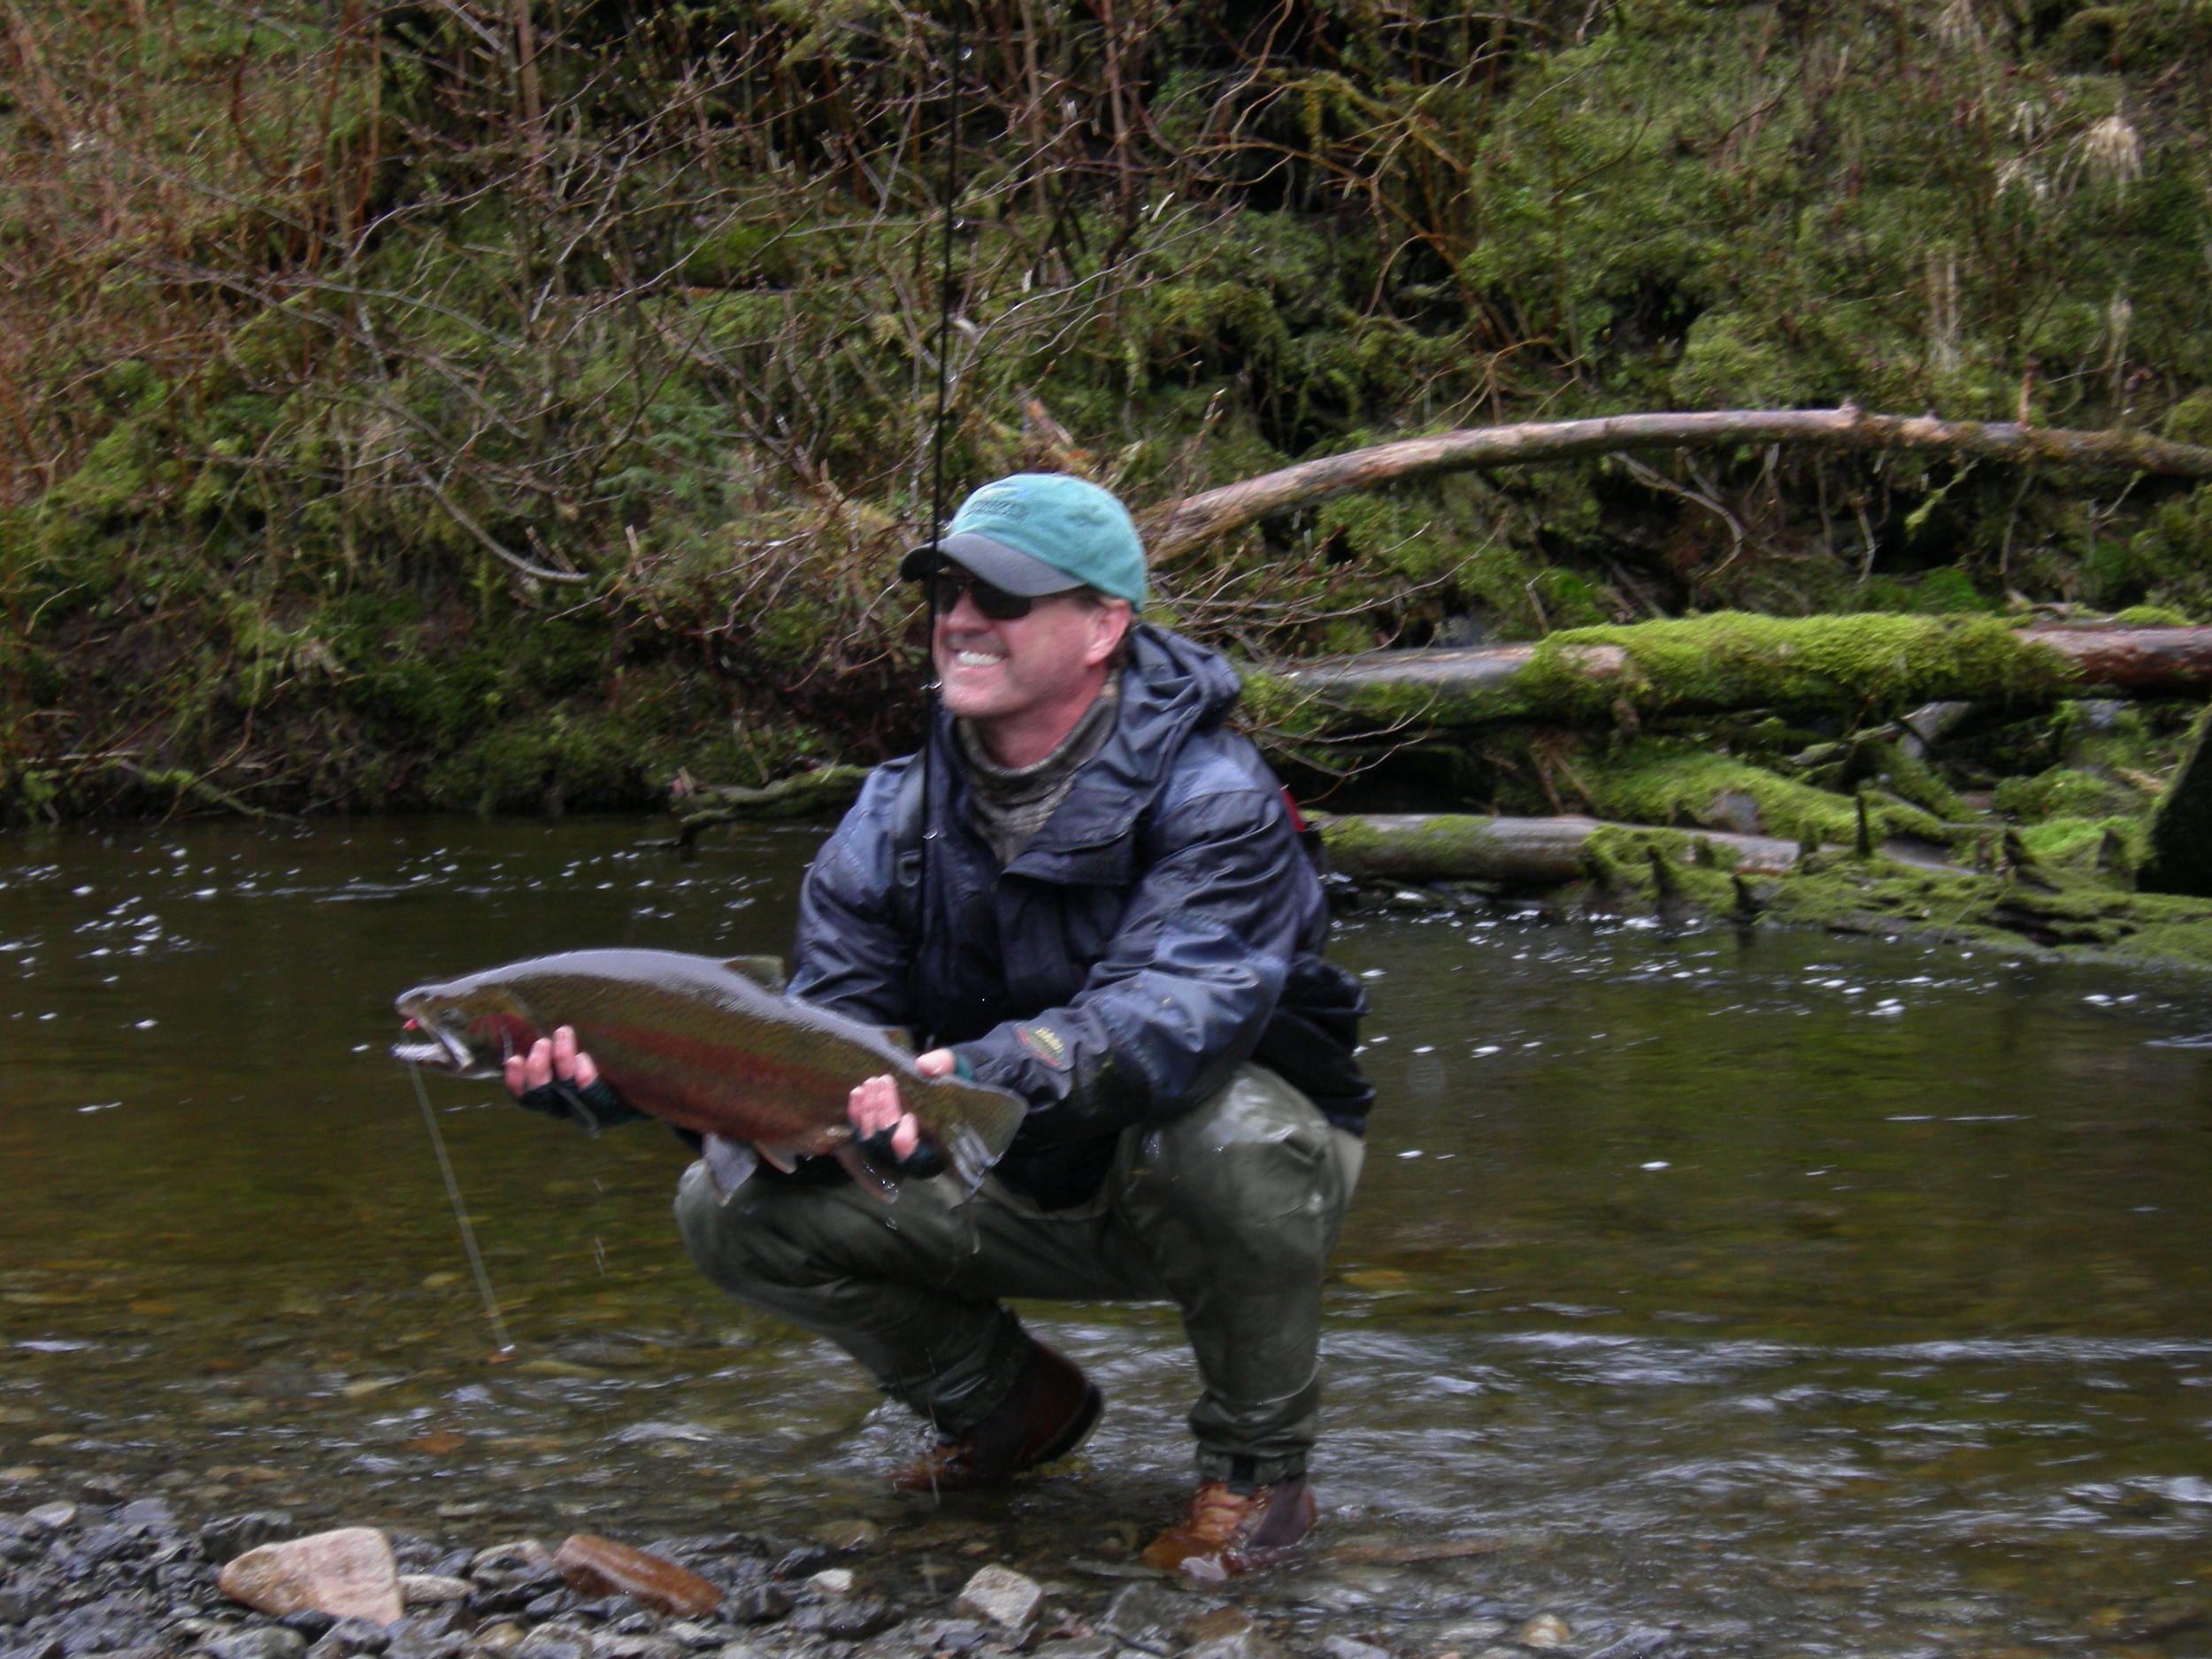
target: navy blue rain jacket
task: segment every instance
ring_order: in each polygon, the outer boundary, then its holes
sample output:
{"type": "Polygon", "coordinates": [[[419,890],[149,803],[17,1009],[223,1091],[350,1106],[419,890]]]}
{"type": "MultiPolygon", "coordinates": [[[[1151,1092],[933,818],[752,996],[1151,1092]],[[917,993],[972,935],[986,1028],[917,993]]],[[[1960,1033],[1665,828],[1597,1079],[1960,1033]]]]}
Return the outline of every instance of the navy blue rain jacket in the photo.
{"type": "Polygon", "coordinates": [[[1042,830],[1004,867],[967,824],[965,773],[949,716],[939,714],[926,780],[918,847],[919,876],[901,883],[901,787],[914,757],[880,766],[811,865],[803,894],[790,993],[871,1024],[909,1028],[923,1047],[952,1046],[978,1079],[1009,1088],[1031,1103],[1031,1114],[997,1172],[1048,1209],[1080,1202],[1095,1191],[1123,1127],[1173,1117],[1219,1089],[1248,1057],[1278,1071],[1338,1125],[1360,1132],[1372,1094],[1352,1056],[1364,1001],[1356,981],[1320,957],[1327,918],[1318,881],[1277,781],[1248,740],[1222,724],[1240,689],[1235,673],[1218,655],[1162,630],[1139,626],[1121,679],[1118,724],[1042,830]]]}

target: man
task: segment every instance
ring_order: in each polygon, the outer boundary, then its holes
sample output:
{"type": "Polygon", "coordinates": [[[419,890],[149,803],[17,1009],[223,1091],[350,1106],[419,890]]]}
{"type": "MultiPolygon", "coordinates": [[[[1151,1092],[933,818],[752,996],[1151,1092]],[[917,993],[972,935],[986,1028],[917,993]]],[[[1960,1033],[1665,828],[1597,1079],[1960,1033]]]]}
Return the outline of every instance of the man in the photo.
{"type": "MultiPolygon", "coordinates": [[[[1133,619],[1147,591],[1143,549],[1126,510],[1106,490],[1071,477],[1027,473],[987,485],[967,498],[938,543],[910,553],[901,573],[928,585],[941,706],[922,754],[880,767],[809,870],[790,992],[868,1023],[907,1028],[930,1045],[917,1067],[1006,1087],[1031,1104],[1024,1128],[972,1202],[949,1180],[906,1179],[893,1207],[857,1190],[825,1160],[785,1177],[765,1168],[719,1204],[703,1165],[687,1172],[675,1203],[681,1235],[700,1268],[734,1296],[835,1340],[938,1430],[935,1447],[898,1482],[937,1489],[996,1483],[1068,1454],[1096,1422],[1102,1396],[1071,1363],[1028,1337],[1001,1298],[1172,1300],[1181,1310],[1204,1387],[1192,1415],[1200,1483],[1183,1518],[1144,1552],[1152,1564],[1211,1580],[1280,1558],[1313,1525],[1306,1466],[1316,1428],[1320,1280],[1357,1172],[1369,1090],[1352,1056],[1363,1002],[1356,983],[1320,958],[1325,909],[1284,795],[1248,741],[1225,726],[1239,682],[1216,654],[1133,619]]],[[[855,1088],[849,1111],[872,1156],[896,1167],[926,1153],[888,1077],[855,1088]]],[[[566,1035],[510,1065],[515,1090],[593,1079],[566,1035]]]]}

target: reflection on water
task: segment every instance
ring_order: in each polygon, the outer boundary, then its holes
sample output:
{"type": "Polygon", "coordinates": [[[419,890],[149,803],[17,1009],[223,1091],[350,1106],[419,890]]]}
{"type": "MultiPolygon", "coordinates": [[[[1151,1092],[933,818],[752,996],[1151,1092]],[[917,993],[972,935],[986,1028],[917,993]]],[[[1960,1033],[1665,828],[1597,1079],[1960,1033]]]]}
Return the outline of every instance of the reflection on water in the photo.
{"type": "MultiPolygon", "coordinates": [[[[1385,1100],[1331,1297],[1329,1429],[1318,1472],[1338,1541],[1380,1556],[1409,1540],[1483,1540],[1485,1553],[1415,1563],[1326,1562],[1253,1586],[1256,1604],[1471,1652],[1492,1624],[1550,1608],[1587,1630],[1681,1624],[1716,1649],[1895,1654],[2057,1644],[2081,1653],[2195,1652],[2212,1563],[2209,1052],[2212,990],[2194,981],[2009,963],[1959,949],[1776,934],[1539,928],[1457,919],[1355,923],[1337,945],[1375,1002],[1368,1056],[1385,1100]]],[[[1037,1309],[1113,1402],[1081,1464],[1016,1491],[930,1509],[877,1484],[911,1432],[824,1345],[718,1300],[688,1270],[665,1218],[682,1148],[652,1125],[597,1138],[508,1109],[488,1085],[431,1085],[518,1353],[496,1364],[412,1095],[388,1058],[393,993],[427,976],[574,945],[627,943],[728,954],[783,949],[810,832],[766,829],[681,864],[629,823],[484,826],[442,821],[0,840],[0,1507],[102,1479],[211,1510],[273,1506],[467,1536],[588,1520],[623,1535],[868,1518],[917,1551],[953,1535],[1047,1573],[1119,1555],[1180,1500],[1189,1361],[1164,1309],[1037,1309]]]]}

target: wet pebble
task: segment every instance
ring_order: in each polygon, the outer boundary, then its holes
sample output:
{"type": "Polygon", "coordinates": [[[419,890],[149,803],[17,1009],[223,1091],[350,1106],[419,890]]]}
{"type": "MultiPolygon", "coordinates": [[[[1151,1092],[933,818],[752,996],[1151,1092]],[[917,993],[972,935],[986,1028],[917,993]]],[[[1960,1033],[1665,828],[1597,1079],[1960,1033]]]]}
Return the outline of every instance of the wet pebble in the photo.
{"type": "Polygon", "coordinates": [[[1548,1612],[1536,1615],[1524,1623],[1517,1633],[1517,1639],[1523,1646],[1540,1649],[1557,1648],[1567,1645],[1572,1639],[1573,1632],[1567,1621],[1556,1614],[1548,1612]]]}
{"type": "Polygon", "coordinates": [[[977,1571],[964,1586],[956,1603],[957,1611],[971,1617],[1017,1632],[1025,1631],[1035,1617],[1043,1600],[1043,1590],[1034,1580],[1008,1567],[991,1564],[977,1571]]]}
{"type": "Polygon", "coordinates": [[[1344,1635],[1333,1635],[1324,1640],[1319,1649],[1326,1659],[1393,1659],[1387,1649],[1344,1635]]]}
{"type": "Polygon", "coordinates": [[[308,1646],[307,1640],[297,1632],[277,1624],[238,1632],[206,1643],[206,1652],[214,1659],[299,1659],[308,1646]]]}
{"type": "Polygon", "coordinates": [[[472,1586],[468,1579],[436,1573],[408,1573],[400,1575],[398,1582],[403,1601],[409,1607],[448,1604],[462,1601],[471,1594],[472,1586]]]}

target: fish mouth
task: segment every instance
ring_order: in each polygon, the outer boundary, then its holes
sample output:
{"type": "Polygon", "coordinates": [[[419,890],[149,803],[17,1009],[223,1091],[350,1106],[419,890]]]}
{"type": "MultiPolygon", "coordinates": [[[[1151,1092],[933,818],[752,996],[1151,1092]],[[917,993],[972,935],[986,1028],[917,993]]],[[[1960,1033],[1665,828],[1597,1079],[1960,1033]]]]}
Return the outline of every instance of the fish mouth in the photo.
{"type": "Polygon", "coordinates": [[[434,1041],[404,1042],[394,1044],[389,1051],[394,1058],[408,1065],[462,1075],[479,1070],[473,1056],[457,1033],[410,1018],[409,1026],[426,1032],[434,1041]]]}

